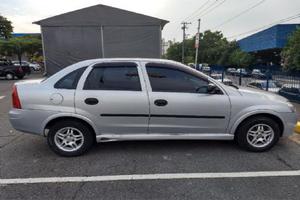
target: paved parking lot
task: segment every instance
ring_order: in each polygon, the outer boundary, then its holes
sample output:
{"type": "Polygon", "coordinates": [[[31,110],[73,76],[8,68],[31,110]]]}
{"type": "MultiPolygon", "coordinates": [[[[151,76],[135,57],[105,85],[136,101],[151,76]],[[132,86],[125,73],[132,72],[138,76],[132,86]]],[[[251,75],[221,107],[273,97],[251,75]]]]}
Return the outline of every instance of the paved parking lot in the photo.
{"type": "MultiPolygon", "coordinates": [[[[74,158],[65,158],[57,156],[48,149],[45,138],[20,133],[12,129],[8,121],[7,114],[10,107],[10,94],[13,81],[0,80],[0,181],[10,179],[16,180],[17,184],[0,184],[0,199],[252,199],[299,199],[300,183],[300,154],[300,146],[287,138],[281,139],[278,145],[269,152],[261,153],[252,153],[241,150],[232,141],[166,141],[144,142],[119,142],[98,144],[86,155],[74,158]],[[29,178],[42,178],[40,183],[31,183],[29,178]],[[125,175],[125,181],[115,177],[116,175],[125,175]],[[254,172],[250,177],[240,177],[248,174],[244,172],[254,172]],[[280,176],[280,172],[288,172],[289,176],[280,176]],[[135,175],[151,175],[151,179],[135,175]],[[89,178],[95,179],[91,182],[84,182],[89,178]],[[81,177],[81,180],[73,181],[77,177],[81,177]],[[220,177],[213,177],[219,172],[220,177]],[[182,176],[176,179],[176,174],[182,176]],[[49,181],[48,177],[55,177],[49,181]],[[27,184],[21,183],[23,179],[27,184]],[[62,182],[61,177],[66,177],[62,182]],[[273,171],[279,171],[270,175],[273,171]]],[[[34,79],[38,75],[33,75],[34,79]]]]}

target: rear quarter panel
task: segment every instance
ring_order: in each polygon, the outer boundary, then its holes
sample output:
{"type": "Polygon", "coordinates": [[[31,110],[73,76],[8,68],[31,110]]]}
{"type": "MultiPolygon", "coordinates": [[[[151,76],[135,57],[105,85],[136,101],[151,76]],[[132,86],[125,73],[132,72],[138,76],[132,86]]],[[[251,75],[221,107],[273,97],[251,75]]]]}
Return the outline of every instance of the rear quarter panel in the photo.
{"type": "Polygon", "coordinates": [[[44,110],[48,111],[67,112],[74,112],[74,96],[75,90],[61,90],[53,88],[53,86],[49,85],[42,84],[36,83],[28,84],[24,84],[20,83],[22,84],[17,84],[18,94],[21,101],[22,109],[31,110],[44,110]]]}

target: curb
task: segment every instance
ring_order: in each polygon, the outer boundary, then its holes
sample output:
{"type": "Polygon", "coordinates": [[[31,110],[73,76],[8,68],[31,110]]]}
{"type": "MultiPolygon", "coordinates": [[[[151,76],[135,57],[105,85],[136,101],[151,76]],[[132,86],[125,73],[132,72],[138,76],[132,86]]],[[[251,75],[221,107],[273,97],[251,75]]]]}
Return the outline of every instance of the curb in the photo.
{"type": "Polygon", "coordinates": [[[299,145],[300,145],[300,134],[298,133],[294,133],[293,135],[288,138],[299,145]]]}

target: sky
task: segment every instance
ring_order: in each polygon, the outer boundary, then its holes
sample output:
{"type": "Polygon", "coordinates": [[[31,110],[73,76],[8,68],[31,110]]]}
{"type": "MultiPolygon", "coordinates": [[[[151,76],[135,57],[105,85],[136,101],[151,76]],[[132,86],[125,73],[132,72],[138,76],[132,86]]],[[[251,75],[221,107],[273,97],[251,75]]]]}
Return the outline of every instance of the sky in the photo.
{"type": "MultiPolygon", "coordinates": [[[[248,34],[238,35],[264,26],[277,21],[281,19],[300,14],[300,0],[208,0],[118,0],[0,0],[0,14],[6,17],[13,22],[14,32],[21,33],[27,33],[40,32],[40,27],[32,22],[67,12],[98,4],[103,4],[163,19],[170,21],[165,27],[163,31],[163,37],[167,40],[174,40],[178,41],[182,40],[181,22],[185,21],[193,23],[187,27],[187,32],[188,36],[193,36],[197,31],[197,19],[201,16],[201,32],[209,29],[222,31],[223,34],[231,40],[245,37],[248,34]],[[238,17],[234,17],[249,8],[253,7],[258,4],[260,5],[238,17]],[[229,20],[230,21],[222,26],[219,25],[229,20]],[[215,9],[212,9],[219,4],[215,9]]],[[[298,18],[285,23],[300,23],[300,16],[298,18]]]]}

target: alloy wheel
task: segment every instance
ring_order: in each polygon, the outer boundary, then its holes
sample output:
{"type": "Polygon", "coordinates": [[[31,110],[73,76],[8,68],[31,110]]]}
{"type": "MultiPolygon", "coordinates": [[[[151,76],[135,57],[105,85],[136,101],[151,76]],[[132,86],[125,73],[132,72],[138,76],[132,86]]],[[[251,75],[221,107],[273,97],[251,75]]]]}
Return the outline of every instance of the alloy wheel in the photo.
{"type": "Polygon", "coordinates": [[[254,147],[258,148],[262,148],[268,146],[273,141],[274,137],[274,130],[269,125],[265,124],[256,124],[249,129],[247,133],[247,142],[254,147]]]}
{"type": "Polygon", "coordinates": [[[84,138],[83,133],[79,130],[73,127],[66,127],[61,129],[56,132],[54,137],[54,141],[57,147],[62,150],[68,152],[72,152],[78,150],[82,146],[84,142],[84,138]]]}

